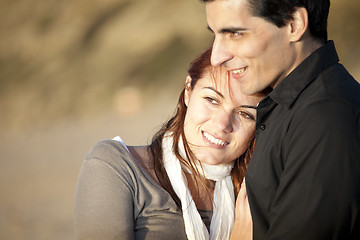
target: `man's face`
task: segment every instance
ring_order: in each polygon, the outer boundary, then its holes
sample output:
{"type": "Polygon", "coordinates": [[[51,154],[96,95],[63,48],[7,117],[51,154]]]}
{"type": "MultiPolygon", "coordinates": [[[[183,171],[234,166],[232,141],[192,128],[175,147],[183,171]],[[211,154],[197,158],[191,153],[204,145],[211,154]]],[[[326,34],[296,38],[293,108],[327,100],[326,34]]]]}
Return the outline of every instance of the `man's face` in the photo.
{"type": "Polygon", "coordinates": [[[253,16],[247,0],[215,0],[206,3],[206,12],[208,25],[210,29],[215,35],[211,59],[212,65],[216,66],[223,65],[227,70],[231,72],[231,76],[241,84],[241,90],[244,94],[251,95],[261,91],[269,86],[276,87],[279,82],[294,69],[296,59],[292,45],[289,39],[291,30],[288,23],[285,27],[280,28],[260,17],[253,16]]]}

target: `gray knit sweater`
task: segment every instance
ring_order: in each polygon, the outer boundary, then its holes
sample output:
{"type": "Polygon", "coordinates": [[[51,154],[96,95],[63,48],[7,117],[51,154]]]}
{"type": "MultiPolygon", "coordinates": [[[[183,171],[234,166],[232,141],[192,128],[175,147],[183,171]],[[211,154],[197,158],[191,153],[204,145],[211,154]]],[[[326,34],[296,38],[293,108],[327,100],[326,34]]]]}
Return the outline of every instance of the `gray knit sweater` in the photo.
{"type": "MultiPolygon", "coordinates": [[[[177,206],[169,194],[150,177],[142,167],[122,145],[121,143],[111,140],[106,140],[98,142],[87,155],[80,172],[76,193],[75,208],[75,228],[78,240],[91,239],[99,239],[103,240],[114,239],[119,239],[123,240],[132,239],[152,239],[156,240],[181,239],[186,239],[185,229],[181,210],[177,206]]],[[[211,217],[211,212],[207,211],[199,211],[207,227],[209,228],[211,217]]]]}

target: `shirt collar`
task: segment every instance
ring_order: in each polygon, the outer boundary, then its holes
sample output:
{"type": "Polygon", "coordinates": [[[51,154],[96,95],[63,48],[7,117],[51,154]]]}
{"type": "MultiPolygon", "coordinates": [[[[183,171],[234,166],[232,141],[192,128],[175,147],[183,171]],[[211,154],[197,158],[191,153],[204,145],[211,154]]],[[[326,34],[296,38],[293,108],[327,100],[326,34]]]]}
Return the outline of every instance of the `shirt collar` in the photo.
{"type": "Polygon", "coordinates": [[[296,68],[286,77],[282,80],[280,84],[269,94],[269,97],[279,104],[284,105],[289,109],[303,90],[324,70],[330,66],[337,63],[339,60],[333,41],[328,41],[327,43],[315,51],[308,57],[296,68]]]}

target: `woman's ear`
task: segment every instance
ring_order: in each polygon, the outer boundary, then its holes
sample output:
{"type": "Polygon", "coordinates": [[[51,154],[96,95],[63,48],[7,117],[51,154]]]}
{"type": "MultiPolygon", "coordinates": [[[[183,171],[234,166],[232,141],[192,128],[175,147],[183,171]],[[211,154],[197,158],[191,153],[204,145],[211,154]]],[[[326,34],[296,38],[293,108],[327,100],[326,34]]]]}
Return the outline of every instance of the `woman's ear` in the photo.
{"type": "Polygon", "coordinates": [[[292,20],[291,18],[289,26],[290,28],[290,39],[292,42],[296,42],[300,40],[304,35],[308,28],[308,13],[305,7],[299,7],[297,8],[296,8],[292,15],[292,20]]]}
{"type": "Polygon", "coordinates": [[[190,99],[191,89],[191,84],[192,80],[190,76],[188,76],[186,77],[185,86],[184,101],[184,102],[187,107],[190,99]]]}

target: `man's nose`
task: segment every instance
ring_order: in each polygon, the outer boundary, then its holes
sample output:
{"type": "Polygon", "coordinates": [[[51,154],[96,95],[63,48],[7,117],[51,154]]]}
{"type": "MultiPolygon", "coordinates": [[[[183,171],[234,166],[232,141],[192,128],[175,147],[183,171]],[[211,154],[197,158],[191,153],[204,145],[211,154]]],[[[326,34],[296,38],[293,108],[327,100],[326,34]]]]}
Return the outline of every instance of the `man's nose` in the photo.
{"type": "Polygon", "coordinates": [[[211,64],[215,67],[217,67],[223,64],[234,57],[233,56],[228,49],[228,47],[225,40],[223,38],[219,37],[217,38],[215,38],[213,44],[211,58],[211,64]]]}

